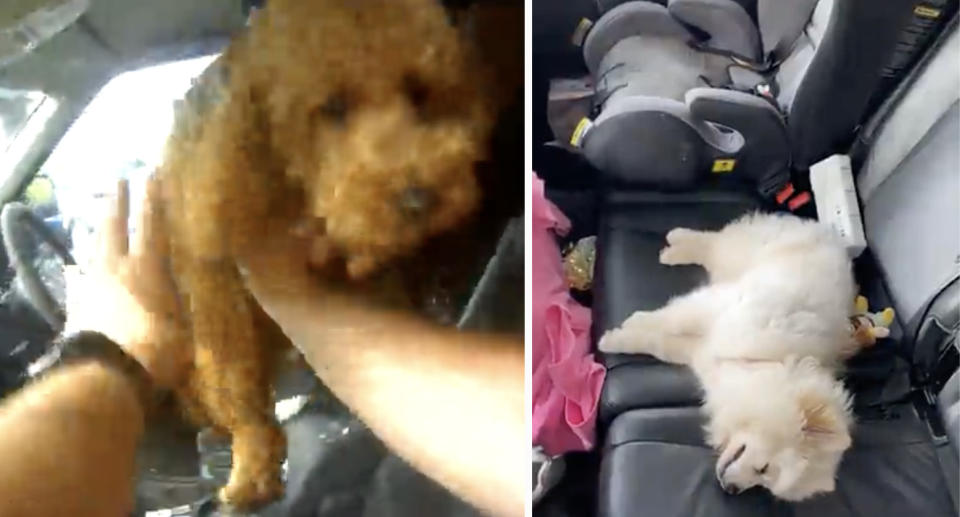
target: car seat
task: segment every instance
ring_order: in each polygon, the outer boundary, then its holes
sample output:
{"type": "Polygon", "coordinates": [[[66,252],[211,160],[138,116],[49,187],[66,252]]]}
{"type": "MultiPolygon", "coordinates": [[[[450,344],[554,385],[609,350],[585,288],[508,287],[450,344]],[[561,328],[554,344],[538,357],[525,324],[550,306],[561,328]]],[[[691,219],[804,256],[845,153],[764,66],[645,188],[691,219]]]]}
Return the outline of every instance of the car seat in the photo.
{"type": "Polygon", "coordinates": [[[790,168],[801,170],[848,144],[886,65],[897,48],[899,32],[913,17],[915,0],[746,0],[670,0],[666,6],[644,0],[622,3],[604,13],[591,28],[583,44],[583,56],[595,84],[594,114],[572,138],[590,163],[615,183],[644,183],[662,188],[688,188],[711,172],[751,180],[766,194],[772,194],[788,181],[790,168]]]}
{"type": "MultiPolygon", "coordinates": [[[[849,363],[846,381],[855,397],[856,422],[853,447],[847,452],[839,470],[836,491],[799,503],[778,502],[760,488],[733,497],[724,494],[714,478],[715,454],[703,441],[699,386],[688,368],[661,363],[648,356],[602,355],[608,371],[599,413],[602,443],[597,515],[608,517],[643,515],[697,517],[906,515],[947,516],[958,515],[960,420],[960,375],[957,370],[960,289],[958,282],[960,187],[960,155],[956,143],[960,137],[960,40],[955,19],[932,55],[891,106],[871,123],[861,167],[855,169],[869,251],[854,263],[860,289],[876,307],[893,306],[898,314],[891,337],[849,363]]],[[[675,194],[616,187],[602,193],[593,306],[595,337],[618,325],[635,310],[652,310],[705,281],[705,273],[697,266],[666,267],[657,262],[666,232],[677,226],[716,230],[746,212],[770,208],[761,197],[746,190],[711,185],[675,194]]]]}

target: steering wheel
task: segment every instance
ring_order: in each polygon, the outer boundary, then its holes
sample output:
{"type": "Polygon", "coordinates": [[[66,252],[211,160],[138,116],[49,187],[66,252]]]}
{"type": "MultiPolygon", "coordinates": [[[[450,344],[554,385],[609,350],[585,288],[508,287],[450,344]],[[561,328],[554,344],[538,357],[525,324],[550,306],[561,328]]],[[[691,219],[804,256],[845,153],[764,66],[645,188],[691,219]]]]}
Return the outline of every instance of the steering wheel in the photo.
{"type": "Polygon", "coordinates": [[[31,252],[39,242],[48,244],[55,254],[67,265],[77,264],[66,246],[27,205],[17,202],[8,202],[0,212],[0,230],[3,236],[3,242],[6,253],[23,290],[23,296],[57,334],[61,331],[65,322],[64,309],[56,299],[50,287],[45,284],[31,252]]]}

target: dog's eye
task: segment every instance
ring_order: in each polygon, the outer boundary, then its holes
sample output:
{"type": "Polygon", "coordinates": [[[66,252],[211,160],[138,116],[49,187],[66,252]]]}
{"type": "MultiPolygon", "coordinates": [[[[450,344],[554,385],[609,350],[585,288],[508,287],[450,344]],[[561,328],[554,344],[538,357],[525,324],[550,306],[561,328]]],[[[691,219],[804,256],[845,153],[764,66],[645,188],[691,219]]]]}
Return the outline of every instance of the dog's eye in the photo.
{"type": "Polygon", "coordinates": [[[429,89],[422,79],[413,74],[409,74],[404,77],[403,84],[404,91],[410,103],[421,117],[426,118],[426,111],[429,95],[429,89]]]}
{"type": "Polygon", "coordinates": [[[346,119],[349,109],[349,105],[346,94],[342,92],[337,92],[330,96],[324,103],[314,110],[314,116],[318,116],[337,123],[343,123],[346,119]]]}
{"type": "Polygon", "coordinates": [[[760,468],[755,470],[758,475],[765,475],[768,470],[769,464],[765,464],[764,466],[760,468]]]}

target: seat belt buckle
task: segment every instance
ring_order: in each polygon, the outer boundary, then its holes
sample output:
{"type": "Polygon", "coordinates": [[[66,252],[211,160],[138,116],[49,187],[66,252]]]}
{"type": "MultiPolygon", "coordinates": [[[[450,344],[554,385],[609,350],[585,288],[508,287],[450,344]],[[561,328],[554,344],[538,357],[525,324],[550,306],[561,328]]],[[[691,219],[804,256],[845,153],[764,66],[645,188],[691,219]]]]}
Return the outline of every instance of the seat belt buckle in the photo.
{"type": "Polygon", "coordinates": [[[770,84],[765,82],[757,84],[754,88],[754,93],[757,95],[772,101],[774,100],[773,90],[770,84]]]}
{"type": "Polygon", "coordinates": [[[792,183],[793,182],[789,182],[775,194],[775,199],[777,203],[781,205],[785,203],[795,192],[795,188],[792,183]]]}
{"type": "Polygon", "coordinates": [[[803,191],[798,194],[794,197],[788,202],[788,207],[791,211],[795,211],[804,206],[808,204],[812,199],[811,193],[807,191],[803,191]]]}
{"type": "Polygon", "coordinates": [[[792,182],[789,182],[774,194],[774,198],[778,205],[786,205],[790,211],[794,211],[806,205],[812,201],[812,196],[810,192],[806,191],[802,191],[798,192],[792,182]]]}
{"type": "Polygon", "coordinates": [[[790,185],[790,173],[786,168],[775,172],[768,173],[757,179],[757,190],[764,199],[775,199],[777,194],[790,185]]]}

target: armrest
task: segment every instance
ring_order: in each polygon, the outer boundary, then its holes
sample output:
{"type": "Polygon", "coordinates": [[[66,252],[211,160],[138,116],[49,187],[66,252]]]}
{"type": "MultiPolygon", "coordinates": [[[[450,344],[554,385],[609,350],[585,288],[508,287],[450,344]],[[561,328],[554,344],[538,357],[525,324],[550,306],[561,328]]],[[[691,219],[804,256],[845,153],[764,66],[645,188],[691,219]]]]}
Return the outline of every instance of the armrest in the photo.
{"type": "Polygon", "coordinates": [[[759,61],[762,53],[758,28],[744,8],[734,0],[670,0],[668,9],[670,14],[677,19],[709,34],[710,38],[706,45],[710,49],[731,53],[739,57],[752,61],[759,61]]]}
{"type": "Polygon", "coordinates": [[[694,118],[727,127],[742,135],[745,144],[739,154],[736,170],[739,175],[753,178],[764,192],[774,189],[788,178],[791,159],[789,140],[784,119],[778,109],[771,103],[755,95],[737,91],[711,88],[696,88],[687,92],[685,99],[688,108],[694,118]]]}
{"type": "Polygon", "coordinates": [[[691,33],[671,16],[666,7],[649,1],[629,1],[621,4],[602,15],[589,32],[583,46],[584,60],[591,74],[595,73],[601,61],[611,48],[620,41],[631,36],[644,35],[690,39],[691,33]]]}

